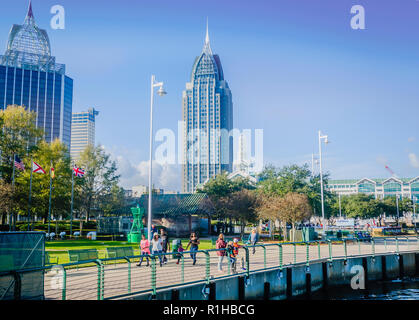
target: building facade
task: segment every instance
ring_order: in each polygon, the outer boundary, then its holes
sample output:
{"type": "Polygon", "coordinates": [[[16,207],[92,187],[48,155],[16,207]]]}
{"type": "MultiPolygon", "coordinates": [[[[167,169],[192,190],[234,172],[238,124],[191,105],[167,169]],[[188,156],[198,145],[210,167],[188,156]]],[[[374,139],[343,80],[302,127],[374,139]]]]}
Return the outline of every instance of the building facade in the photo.
{"type": "Polygon", "coordinates": [[[60,139],[70,150],[71,130],[71,122],[73,91],[73,80],[65,75],[65,65],[56,63],[55,58],[51,54],[49,38],[45,30],[38,28],[35,22],[31,3],[23,25],[13,25],[10,31],[5,54],[0,57],[0,109],[4,109],[11,105],[22,105],[28,110],[37,112],[36,127],[43,129],[45,133],[44,137],[47,142],[51,142],[56,139],[60,139]]]}
{"type": "Polygon", "coordinates": [[[389,196],[394,196],[398,195],[404,198],[408,198],[414,200],[419,198],[419,177],[413,178],[402,178],[392,177],[387,179],[373,179],[365,178],[357,180],[356,179],[348,180],[330,180],[326,188],[331,191],[343,195],[349,195],[361,193],[373,196],[377,199],[382,199],[389,196]]]}
{"type": "Polygon", "coordinates": [[[71,158],[74,160],[79,160],[81,152],[89,145],[95,146],[95,120],[99,112],[93,108],[89,108],[87,112],[80,112],[72,114],[71,136],[71,158]]]}
{"type": "Polygon", "coordinates": [[[233,127],[233,108],[231,91],[224,77],[222,66],[219,56],[212,53],[207,27],[206,37],[202,52],[195,60],[192,70],[191,79],[187,84],[182,97],[183,105],[184,141],[182,189],[183,193],[194,193],[197,187],[203,184],[211,178],[224,171],[231,172],[233,160],[233,147],[230,133],[233,127]]]}

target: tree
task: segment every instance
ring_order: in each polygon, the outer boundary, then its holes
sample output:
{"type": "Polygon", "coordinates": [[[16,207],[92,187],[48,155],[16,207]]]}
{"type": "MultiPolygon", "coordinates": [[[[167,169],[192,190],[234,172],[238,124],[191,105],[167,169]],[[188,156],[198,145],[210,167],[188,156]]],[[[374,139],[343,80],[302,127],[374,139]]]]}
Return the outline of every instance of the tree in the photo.
{"type": "MultiPolygon", "coordinates": [[[[277,168],[272,165],[268,165],[259,175],[259,191],[265,195],[277,195],[281,197],[288,193],[293,192],[304,194],[308,197],[310,204],[314,210],[315,215],[321,215],[321,191],[320,176],[318,175],[313,176],[307,164],[302,166],[294,165],[285,166],[281,168],[277,168]]],[[[335,195],[324,188],[324,193],[325,217],[331,216],[332,212],[331,204],[335,195]]],[[[327,173],[323,175],[324,186],[326,185],[330,175],[327,173]]]]}
{"type": "Polygon", "coordinates": [[[110,205],[110,200],[116,199],[109,195],[120,193],[118,186],[120,175],[117,174],[117,167],[115,161],[111,161],[110,157],[101,146],[94,147],[90,145],[80,154],[80,160],[75,164],[87,171],[83,179],[77,179],[77,201],[80,213],[85,216],[86,222],[89,221],[90,215],[92,210],[107,210],[113,205],[110,205]]]}
{"type": "Polygon", "coordinates": [[[241,229],[241,237],[243,237],[245,227],[248,222],[255,222],[257,218],[257,214],[256,211],[259,205],[259,199],[257,194],[254,190],[242,189],[234,192],[227,197],[223,197],[221,201],[226,209],[227,215],[231,218],[240,223],[241,229]]]}
{"type": "Polygon", "coordinates": [[[2,217],[1,220],[1,224],[5,225],[7,215],[9,215],[12,207],[13,197],[12,185],[8,183],[7,184],[4,180],[0,180],[0,213],[2,217]]]}
{"type": "Polygon", "coordinates": [[[37,140],[41,138],[43,134],[43,130],[36,128],[36,120],[37,114],[34,112],[26,111],[24,107],[13,105],[8,107],[4,110],[0,110],[0,123],[1,127],[0,134],[0,149],[1,153],[0,160],[0,170],[2,178],[6,180],[6,182],[10,183],[12,179],[13,163],[13,155],[19,155],[22,159],[22,157],[31,153],[36,147],[37,140]]]}
{"type": "Polygon", "coordinates": [[[216,176],[208,181],[203,187],[197,190],[198,193],[203,193],[207,194],[213,205],[219,219],[226,219],[227,215],[225,204],[227,203],[226,198],[230,197],[233,193],[242,190],[251,190],[256,187],[252,186],[248,179],[244,178],[229,179],[227,173],[221,173],[216,176]]]}
{"type": "Polygon", "coordinates": [[[295,241],[295,224],[301,222],[310,218],[312,214],[312,208],[309,201],[307,195],[291,192],[281,198],[276,202],[280,217],[280,220],[284,221],[292,225],[293,235],[293,241],[295,241]]]}
{"type": "Polygon", "coordinates": [[[279,206],[278,202],[280,201],[281,197],[277,195],[271,195],[259,194],[259,205],[257,209],[258,215],[260,219],[265,220],[273,221],[277,221],[281,222],[283,234],[283,238],[285,239],[287,238],[286,227],[286,221],[283,221],[279,211],[279,206]]]}
{"type": "Polygon", "coordinates": [[[37,145],[37,148],[33,150],[31,156],[24,159],[26,170],[23,172],[18,172],[16,178],[17,206],[18,212],[22,215],[27,215],[28,198],[31,170],[31,158],[40,165],[46,172],[46,174],[33,173],[32,178],[32,190],[31,213],[32,218],[35,214],[39,217],[42,217],[44,224],[48,218],[49,206],[50,182],[50,174],[51,163],[54,170],[55,176],[52,182],[51,207],[51,211],[56,214],[60,214],[68,213],[70,208],[71,186],[71,177],[70,160],[67,148],[60,140],[56,139],[51,144],[41,140],[37,145]]]}

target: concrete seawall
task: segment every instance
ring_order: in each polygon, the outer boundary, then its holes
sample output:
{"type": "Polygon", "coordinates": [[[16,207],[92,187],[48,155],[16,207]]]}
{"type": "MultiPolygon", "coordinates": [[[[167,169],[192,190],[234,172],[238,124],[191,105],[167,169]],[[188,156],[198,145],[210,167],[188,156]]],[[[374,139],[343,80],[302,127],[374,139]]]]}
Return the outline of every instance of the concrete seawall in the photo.
{"type": "Polygon", "coordinates": [[[232,300],[277,299],[287,299],[304,295],[308,296],[312,293],[321,289],[326,290],[330,287],[343,286],[350,286],[352,278],[362,270],[364,271],[365,282],[366,286],[373,281],[398,279],[405,277],[412,277],[419,274],[419,252],[406,252],[398,254],[385,254],[343,258],[330,261],[326,260],[313,261],[308,266],[304,263],[265,270],[252,273],[247,277],[242,275],[216,279],[208,284],[202,283],[178,287],[174,289],[157,291],[155,298],[149,294],[135,295],[125,299],[134,300],[141,300],[154,298],[158,300],[232,300]]]}

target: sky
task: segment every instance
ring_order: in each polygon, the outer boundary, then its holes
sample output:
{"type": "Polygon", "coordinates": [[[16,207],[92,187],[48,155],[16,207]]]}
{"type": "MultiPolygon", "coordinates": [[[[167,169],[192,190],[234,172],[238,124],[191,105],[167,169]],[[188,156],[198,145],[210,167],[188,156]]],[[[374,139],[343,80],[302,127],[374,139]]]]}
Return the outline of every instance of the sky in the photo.
{"type": "MultiPolygon", "coordinates": [[[[186,0],[135,1],[131,0],[110,1],[87,0],[32,0],[36,24],[48,32],[53,54],[59,63],[66,64],[67,74],[74,79],[73,112],[82,111],[94,106],[100,112],[96,124],[96,140],[118,161],[122,184],[125,188],[148,183],[150,78],[153,73],[159,82],[163,80],[168,96],[155,98],[154,129],[170,128],[175,132],[182,115],[182,91],[189,80],[194,59],[200,54],[204,43],[207,17],[212,50],[220,56],[226,79],[232,91],[234,110],[234,127],[241,129],[263,129],[264,164],[282,165],[311,163],[311,155],[318,152],[318,131],[327,134],[331,143],[323,147],[323,167],[333,179],[386,178],[392,176],[385,168],[386,164],[400,177],[419,177],[419,0],[216,0],[208,1],[186,0]],[[51,7],[58,4],[65,8],[65,30],[55,30],[50,27],[51,7]],[[365,10],[365,30],[351,29],[352,5],[362,5],[365,10]]],[[[0,0],[0,52],[5,48],[10,26],[23,22],[28,5],[28,0],[0,0]]],[[[155,186],[171,190],[181,190],[181,175],[180,166],[153,164],[153,179],[155,186]]]]}

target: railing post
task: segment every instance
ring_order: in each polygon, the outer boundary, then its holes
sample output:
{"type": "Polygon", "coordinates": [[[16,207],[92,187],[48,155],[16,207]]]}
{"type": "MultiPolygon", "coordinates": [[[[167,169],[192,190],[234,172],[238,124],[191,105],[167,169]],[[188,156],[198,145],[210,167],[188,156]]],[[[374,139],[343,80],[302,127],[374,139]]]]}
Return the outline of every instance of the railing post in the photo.
{"type": "Polygon", "coordinates": [[[102,261],[98,259],[93,262],[96,263],[98,269],[97,282],[97,300],[103,300],[104,294],[104,272],[103,263],[101,262],[102,261]]]}
{"type": "Polygon", "coordinates": [[[375,257],[375,242],[374,238],[371,238],[372,253],[373,257],[375,257]]]}
{"type": "Polygon", "coordinates": [[[13,272],[14,282],[14,299],[17,300],[21,300],[21,278],[20,274],[16,271],[13,272]]]}
{"type": "Polygon", "coordinates": [[[361,250],[360,241],[361,240],[357,239],[358,249],[359,255],[361,255],[361,250]]]}
{"type": "Polygon", "coordinates": [[[265,270],[267,266],[266,261],[266,248],[267,247],[263,246],[262,247],[264,251],[264,268],[265,270]]]}
{"type": "Polygon", "coordinates": [[[333,260],[332,255],[332,247],[331,240],[328,240],[329,254],[329,261],[332,261],[333,260]]]}
{"type": "Polygon", "coordinates": [[[279,264],[281,270],[283,266],[283,249],[282,244],[278,244],[279,248],[279,264]]]}
{"type": "Polygon", "coordinates": [[[408,251],[410,247],[409,238],[409,237],[406,237],[407,245],[407,249],[408,251]]]}
{"type": "Polygon", "coordinates": [[[397,255],[399,252],[399,247],[398,238],[396,235],[396,249],[397,255]]]}
{"type": "Polygon", "coordinates": [[[346,239],[343,239],[344,250],[345,260],[347,260],[347,244],[346,239]]]}
{"type": "Polygon", "coordinates": [[[246,266],[246,276],[249,277],[250,275],[250,263],[249,261],[250,257],[249,250],[247,246],[244,246],[243,249],[245,250],[246,266]]]}
{"type": "Polygon", "coordinates": [[[296,252],[296,243],[293,243],[294,251],[294,263],[295,265],[297,261],[296,252]]]}
{"type": "Polygon", "coordinates": [[[206,256],[206,270],[205,268],[206,274],[206,279],[208,285],[210,282],[210,255],[208,251],[206,250],[204,251],[203,251],[206,256]]]}
{"type": "Polygon", "coordinates": [[[131,293],[131,263],[129,258],[128,257],[124,257],[124,258],[128,263],[128,293],[131,293]]]}
{"type": "Polygon", "coordinates": [[[155,296],[156,294],[156,281],[157,283],[156,274],[156,258],[154,254],[152,255],[150,255],[151,263],[151,279],[152,295],[155,296]]]}
{"type": "Polygon", "coordinates": [[[181,255],[181,282],[184,283],[184,256],[182,252],[181,255]]]}
{"type": "Polygon", "coordinates": [[[321,259],[321,241],[319,241],[321,240],[317,241],[318,253],[318,259],[321,259]]]}
{"type": "Polygon", "coordinates": [[[306,242],[306,266],[309,266],[309,259],[310,261],[309,254],[309,244],[310,246],[309,242],[306,242]]]}
{"type": "Polygon", "coordinates": [[[387,252],[387,242],[386,238],[384,238],[385,252],[387,252]]]}

